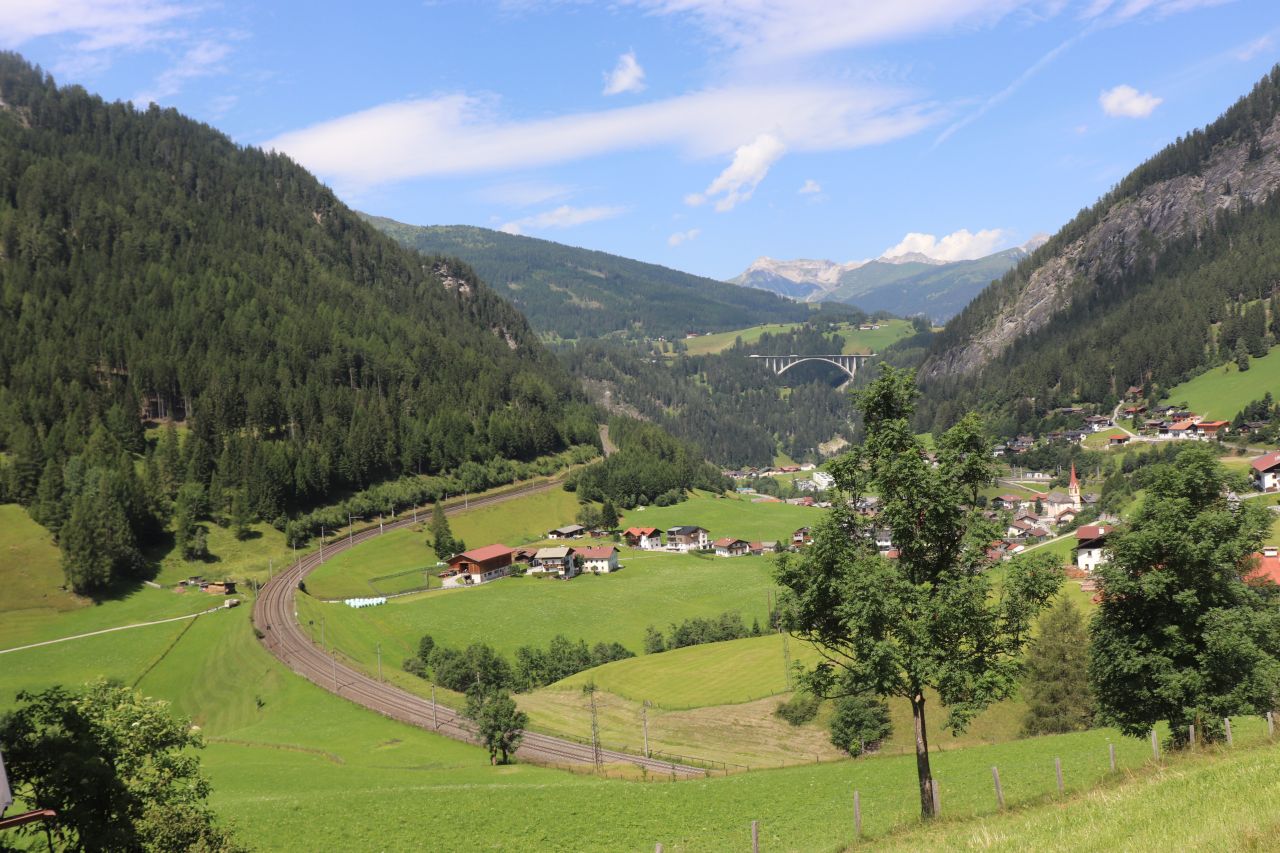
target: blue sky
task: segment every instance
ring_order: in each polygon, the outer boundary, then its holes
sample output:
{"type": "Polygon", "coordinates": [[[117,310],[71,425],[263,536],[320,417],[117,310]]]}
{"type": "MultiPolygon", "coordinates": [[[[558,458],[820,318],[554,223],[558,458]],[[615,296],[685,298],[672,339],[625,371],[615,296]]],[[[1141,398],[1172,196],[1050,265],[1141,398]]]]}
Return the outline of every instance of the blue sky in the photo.
{"type": "Polygon", "coordinates": [[[721,278],[732,277],[759,255],[857,260],[911,249],[949,258],[976,257],[1056,229],[1140,162],[1179,135],[1214,118],[1280,59],[1280,5],[1271,0],[668,0],[367,3],[138,0],[0,0],[0,43],[49,69],[60,83],[78,83],[109,98],[171,106],[218,127],[240,143],[278,148],[302,162],[358,209],[417,224],[475,224],[597,249],[721,278]]]}

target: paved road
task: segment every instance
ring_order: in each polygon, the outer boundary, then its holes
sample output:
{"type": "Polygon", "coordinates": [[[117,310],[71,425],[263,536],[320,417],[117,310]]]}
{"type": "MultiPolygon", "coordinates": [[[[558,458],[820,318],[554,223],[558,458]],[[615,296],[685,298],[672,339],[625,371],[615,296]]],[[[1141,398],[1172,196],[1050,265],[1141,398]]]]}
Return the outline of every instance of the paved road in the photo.
{"type": "MultiPolygon", "coordinates": [[[[262,642],[271,653],[297,673],[325,689],[383,715],[463,741],[476,742],[468,721],[455,711],[368,676],[344,664],[316,645],[298,623],[293,597],[299,581],[323,562],[319,551],[309,553],[263,586],[254,606],[254,623],[264,634],[262,642]]],[[[595,757],[591,746],[535,732],[526,732],[517,756],[532,763],[592,765],[595,757]]],[[[611,750],[601,750],[601,759],[605,764],[630,763],[661,774],[672,773],[682,777],[705,776],[705,770],[611,750]]],[[[558,480],[468,501],[471,509],[559,487],[558,480]]],[[[325,559],[381,534],[377,526],[322,546],[325,559]]],[[[385,523],[386,530],[413,525],[412,517],[385,523]]],[[[446,511],[450,516],[462,508],[457,507],[446,511]]]]}

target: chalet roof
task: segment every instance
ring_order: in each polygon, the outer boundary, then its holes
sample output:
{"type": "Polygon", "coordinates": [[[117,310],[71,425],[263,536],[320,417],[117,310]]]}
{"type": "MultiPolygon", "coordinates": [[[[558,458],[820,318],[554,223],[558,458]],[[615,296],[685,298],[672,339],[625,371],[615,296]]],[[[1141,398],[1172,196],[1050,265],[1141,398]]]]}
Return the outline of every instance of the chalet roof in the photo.
{"type": "Polygon", "coordinates": [[[1280,451],[1276,451],[1252,460],[1251,467],[1255,470],[1261,472],[1269,471],[1280,465],[1280,451]]]}
{"type": "Polygon", "coordinates": [[[1086,525],[1078,528],[1075,535],[1078,542],[1083,542],[1101,539],[1114,530],[1114,527],[1103,525],[1086,525]]]}
{"type": "Polygon", "coordinates": [[[1218,420],[1211,421],[1203,420],[1197,425],[1199,429],[1220,429],[1227,426],[1229,423],[1228,421],[1218,420]]]}
{"type": "Polygon", "coordinates": [[[667,535],[685,536],[692,535],[700,531],[707,532],[706,529],[698,526],[678,526],[667,529],[667,535]]]}
{"type": "Polygon", "coordinates": [[[448,562],[452,564],[456,561],[460,561],[464,559],[474,562],[484,562],[495,558],[513,554],[515,550],[502,544],[493,544],[467,551],[450,558],[448,562]]]}
{"type": "Polygon", "coordinates": [[[751,544],[741,539],[730,537],[725,537],[714,541],[713,545],[718,548],[727,548],[738,544],[747,545],[751,544]]]}
{"type": "Polygon", "coordinates": [[[576,533],[580,533],[586,531],[584,526],[576,524],[570,524],[550,530],[550,533],[561,535],[570,535],[576,533]]]}
{"type": "Polygon", "coordinates": [[[617,551],[616,547],[611,546],[604,546],[576,549],[574,553],[586,560],[601,559],[608,559],[614,555],[617,551]]]}
{"type": "Polygon", "coordinates": [[[649,527],[630,527],[622,535],[629,536],[650,537],[659,532],[659,528],[649,527]]]}
{"type": "Polygon", "coordinates": [[[537,560],[562,560],[568,557],[572,553],[574,553],[574,549],[567,547],[547,547],[538,549],[534,556],[537,560]]]}
{"type": "Polygon", "coordinates": [[[1191,428],[1196,423],[1188,418],[1183,420],[1180,420],[1173,424],[1169,427],[1170,431],[1185,431],[1191,428]]]}

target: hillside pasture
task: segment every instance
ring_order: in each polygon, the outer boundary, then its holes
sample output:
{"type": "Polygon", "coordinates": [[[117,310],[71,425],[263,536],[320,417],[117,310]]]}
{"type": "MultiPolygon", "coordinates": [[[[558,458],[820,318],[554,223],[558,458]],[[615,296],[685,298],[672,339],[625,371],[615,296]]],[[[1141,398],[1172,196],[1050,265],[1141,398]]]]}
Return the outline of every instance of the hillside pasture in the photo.
{"type": "Polygon", "coordinates": [[[664,530],[680,525],[698,525],[708,530],[712,538],[735,537],[750,541],[781,541],[789,544],[792,533],[800,527],[814,525],[825,516],[821,509],[776,502],[753,502],[759,495],[717,495],[701,492],[683,502],[667,507],[653,506],[626,511],[621,522],[623,527],[639,526],[654,527],[664,530]]]}
{"type": "Polygon", "coordinates": [[[1251,359],[1250,370],[1240,372],[1234,361],[1212,369],[1170,389],[1167,398],[1169,404],[1186,404],[1190,410],[1208,418],[1231,421],[1249,402],[1262,398],[1268,391],[1275,397],[1280,389],[1280,355],[1275,354],[1278,348],[1273,348],[1266,357],[1251,359]]]}
{"type": "MultiPolygon", "coordinates": [[[[912,324],[907,320],[892,319],[879,322],[880,329],[861,331],[856,325],[839,324],[837,331],[844,339],[843,354],[877,353],[896,341],[913,333],[912,324]]],[[[767,324],[726,332],[703,335],[683,340],[690,355],[702,355],[719,353],[730,348],[739,337],[746,344],[757,343],[764,333],[776,335],[800,328],[800,323],[784,324],[767,324]]]]}

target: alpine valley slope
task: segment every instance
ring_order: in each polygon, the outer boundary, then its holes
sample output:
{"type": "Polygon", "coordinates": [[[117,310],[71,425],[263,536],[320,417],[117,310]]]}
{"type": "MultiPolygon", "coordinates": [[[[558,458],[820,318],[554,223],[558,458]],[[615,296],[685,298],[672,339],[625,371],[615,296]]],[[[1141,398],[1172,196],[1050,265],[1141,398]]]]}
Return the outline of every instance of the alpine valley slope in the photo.
{"type": "Polygon", "coordinates": [[[474,226],[416,226],[365,214],[365,220],[403,244],[427,254],[459,258],[474,268],[480,277],[522,311],[535,329],[565,338],[598,337],[611,332],[639,332],[649,337],[683,337],[686,332],[727,331],[766,323],[799,322],[811,316],[812,308],[768,293],[739,288],[727,283],[600,252],[474,226]]]}
{"type": "Polygon", "coordinates": [[[1175,141],[1136,169],[1094,205],[1080,213],[1032,255],[987,288],[938,335],[920,374],[927,390],[922,426],[946,423],[956,412],[980,403],[1006,404],[1033,398],[1036,412],[1075,401],[1112,404],[1129,384],[1145,384],[1149,393],[1172,385],[1232,355],[1246,338],[1249,309],[1257,321],[1256,337],[1265,338],[1263,300],[1272,297],[1280,269],[1280,65],[1214,122],[1175,141]]]}

